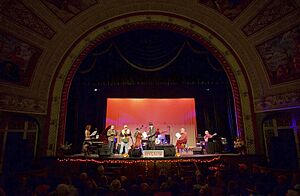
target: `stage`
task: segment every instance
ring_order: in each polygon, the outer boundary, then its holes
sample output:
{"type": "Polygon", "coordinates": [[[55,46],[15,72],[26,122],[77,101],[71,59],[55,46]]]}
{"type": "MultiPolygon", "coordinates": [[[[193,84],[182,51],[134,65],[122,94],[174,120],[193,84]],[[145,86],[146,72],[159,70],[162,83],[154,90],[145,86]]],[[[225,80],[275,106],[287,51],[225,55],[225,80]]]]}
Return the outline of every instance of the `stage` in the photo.
{"type": "Polygon", "coordinates": [[[133,157],[127,156],[129,157],[124,157],[124,155],[118,154],[114,154],[110,156],[99,156],[98,154],[94,154],[86,155],[83,153],[70,155],[66,155],[65,157],[59,159],[64,160],[74,160],[78,159],[83,160],[83,159],[87,161],[92,160],[96,160],[100,162],[105,162],[114,160],[117,161],[135,161],[139,160],[150,161],[175,160],[173,161],[177,160],[178,162],[183,161],[183,162],[187,160],[193,161],[206,159],[217,158],[223,158],[228,157],[226,158],[233,157],[241,157],[241,155],[236,153],[232,153],[204,154],[194,154],[191,152],[183,152],[185,153],[180,153],[179,155],[163,157],[142,157],[144,156],[138,157],[133,157]]]}

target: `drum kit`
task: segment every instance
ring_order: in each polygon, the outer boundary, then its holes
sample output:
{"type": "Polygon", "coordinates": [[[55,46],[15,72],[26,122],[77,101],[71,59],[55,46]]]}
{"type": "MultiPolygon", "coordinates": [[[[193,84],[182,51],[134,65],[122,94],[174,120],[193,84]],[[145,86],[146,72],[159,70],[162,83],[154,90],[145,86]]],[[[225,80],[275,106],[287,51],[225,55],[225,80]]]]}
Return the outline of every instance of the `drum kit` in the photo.
{"type": "MultiPolygon", "coordinates": [[[[165,134],[167,135],[158,134],[155,140],[155,145],[161,145],[170,144],[170,141],[167,139],[170,138],[170,135],[165,134]]],[[[147,149],[148,143],[149,143],[148,138],[148,136],[146,132],[143,132],[142,135],[142,145],[143,149],[147,149]]],[[[164,132],[160,132],[163,133],[167,131],[162,131],[164,132]]]]}

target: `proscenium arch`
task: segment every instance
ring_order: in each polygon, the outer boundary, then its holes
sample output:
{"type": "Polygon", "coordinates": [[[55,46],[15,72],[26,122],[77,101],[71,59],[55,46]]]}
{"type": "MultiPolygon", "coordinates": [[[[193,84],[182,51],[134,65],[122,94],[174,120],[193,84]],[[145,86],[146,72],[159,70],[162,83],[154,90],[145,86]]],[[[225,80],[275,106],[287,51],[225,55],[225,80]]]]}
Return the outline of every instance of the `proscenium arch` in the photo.
{"type": "Polygon", "coordinates": [[[191,38],[205,46],[222,64],[230,82],[233,94],[237,128],[237,135],[245,139],[248,153],[253,154],[257,151],[259,147],[257,139],[257,133],[254,128],[254,115],[251,90],[247,76],[244,68],[234,51],[219,35],[200,23],[190,19],[170,13],[152,12],[143,12],[119,16],[98,24],[83,35],[72,45],[61,61],[52,80],[48,105],[48,116],[49,121],[46,126],[45,130],[50,132],[44,136],[47,137],[45,146],[47,150],[46,154],[50,156],[55,155],[57,147],[64,143],[65,128],[67,109],[67,102],[69,90],[74,76],[79,66],[88,53],[94,49],[97,45],[110,38],[121,33],[140,28],[154,28],[167,29],[182,34],[191,38]]]}

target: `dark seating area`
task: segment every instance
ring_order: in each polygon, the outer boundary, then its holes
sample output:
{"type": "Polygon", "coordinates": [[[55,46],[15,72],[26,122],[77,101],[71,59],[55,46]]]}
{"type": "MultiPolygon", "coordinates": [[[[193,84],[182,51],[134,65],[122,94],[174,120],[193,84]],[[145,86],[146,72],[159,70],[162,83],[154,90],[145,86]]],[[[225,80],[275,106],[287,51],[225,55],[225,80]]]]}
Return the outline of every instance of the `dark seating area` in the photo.
{"type": "Polygon", "coordinates": [[[258,166],[258,164],[265,164],[258,157],[244,156],[240,157],[214,157],[199,159],[140,160],[142,159],[122,160],[66,159],[48,158],[33,167],[41,169],[30,170],[1,177],[2,195],[22,195],[157,195],[267,195],[300,195],[300,171],[275,170],[265,166],[258,166]]]}

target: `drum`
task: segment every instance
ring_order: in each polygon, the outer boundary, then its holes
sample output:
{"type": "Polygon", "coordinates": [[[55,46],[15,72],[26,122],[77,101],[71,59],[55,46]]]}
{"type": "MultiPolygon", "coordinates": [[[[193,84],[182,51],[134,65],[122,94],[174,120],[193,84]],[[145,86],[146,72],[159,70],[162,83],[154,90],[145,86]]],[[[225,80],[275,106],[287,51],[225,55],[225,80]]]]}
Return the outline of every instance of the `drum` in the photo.
{"type": "Polygon", "coordinates": [[[142,140],[142,148],[145,150],[149,149],[148,148],[148,140],[142,140]]]}

